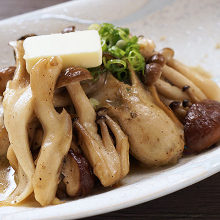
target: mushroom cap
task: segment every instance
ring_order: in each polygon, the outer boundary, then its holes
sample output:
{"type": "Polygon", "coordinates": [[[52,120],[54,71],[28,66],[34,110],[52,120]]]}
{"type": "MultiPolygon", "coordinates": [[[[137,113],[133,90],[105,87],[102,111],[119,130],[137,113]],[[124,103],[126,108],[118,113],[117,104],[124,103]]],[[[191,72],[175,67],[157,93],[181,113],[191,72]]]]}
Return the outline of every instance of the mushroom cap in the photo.
{"type": "Polygon", "coordinates": [[[93,78],[91,74],[87,69],[80,67],[73,67],[75,66],[67,68],[63,70],[62,70],[60,74],[56,84],[56,88],[60,88],[68,85],[75,82],[79,82],[84,80],[91,79],[93,78]]]}

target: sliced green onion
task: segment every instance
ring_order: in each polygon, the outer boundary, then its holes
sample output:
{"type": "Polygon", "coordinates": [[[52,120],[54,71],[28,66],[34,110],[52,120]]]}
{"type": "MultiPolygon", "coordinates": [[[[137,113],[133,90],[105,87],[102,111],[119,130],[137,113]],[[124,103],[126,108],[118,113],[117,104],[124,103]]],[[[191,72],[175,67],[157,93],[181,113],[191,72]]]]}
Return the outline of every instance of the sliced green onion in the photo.
{"type": "Polygon", "coordinates": [[[140,71],[144,69],[145,65],[145,61],[143,57],[138,51],[134,50],[133,50],[131,51],[130,51],[127,58],[128,62],[129,62],[135,71],[140,71]]]}
{"type": "Polygon", "coordinates": [[[93,68],[92,71],[93,76],[96,77],[103,71],[103,68],[112,73],[116,78],[120,80],[125,82],[129,82],[130,78],[130,73],[127,64],[128,61],[132,67],[136,71],[143,73],[145,68],[145,58],[141,55],[138,43],[138,38],[135,36],[131,36],[128,28],[115,27],[113,24],[105,23],[102,24],[94,24],[89,27],[89,29],[93,29],[98,30],[100,37],[101,37],[102,51],[110,55],[108,56],[103,56],[103,64],[102,68],[96,69],[93,68]],[[112,55],[113,59],[110,59],[112,55]]]}
{"type": "Polygon", "coordinates": [[[112,56],[119,58],[125,57],[124,56],[126,52],[118,47],[116,46],[111,46],[113,47],[109,48],[109,50],[108,50],[112,56]]]}
{"type": "Polygon", "coordinates": [[[127,32],[123,29],[122,28],[118,28],[118,33],[121,38],[122,39],[126,41],[128,40],[128,36],[127,32]]]}
{"type": "Polygon", "coordinates": [[[115,71],[118,70],[116,71],[120,71],[120,72],[125,70],[127,66],[126,62],[120,59],[113,59],[108,61],[107,60],[106,67],[107,69],[115,71]]]}
{"type": "Polygon", "coordinates": [[[119,40],[116,44],[116,46],[120,48],[121,49],[125,49],[127,44],[125,40],[119,40]]]}
{"type": "Polygon", "coordinates": [[[101,43],[102,51],[104,52],[108,51],[108,48],[105,40],[103,39],[101,39],[101,43]]]}

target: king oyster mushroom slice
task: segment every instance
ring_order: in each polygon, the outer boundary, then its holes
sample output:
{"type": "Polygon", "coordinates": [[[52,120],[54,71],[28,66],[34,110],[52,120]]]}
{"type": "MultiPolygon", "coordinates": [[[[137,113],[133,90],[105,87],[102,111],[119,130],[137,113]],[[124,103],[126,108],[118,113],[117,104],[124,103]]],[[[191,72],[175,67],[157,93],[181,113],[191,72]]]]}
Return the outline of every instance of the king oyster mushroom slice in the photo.
{"type": "Polygon", "coordinates": [[[44,131],[40,152],[37,159],[36,168],[33,178],[33,187],[36,200],[43,206],[51,204],[54,201],[58,185],[62,162],[70,147],[72,136],[72,123],[69,114],[64,110],[59,114],[55,109],[53,103],[53,97],[55,85],[62,68],[62,60],[58,57],[53,57],[49,58],[45,58],[38,61],[31,70],[30,79],[32,93],[34,100],[34,112],[41,123],[44,131]]]}
{"type": "Polygon", "coordinates": [[[24,53],[23,45],[23,41],[18,41],[16,42],[10,42],[10,45],[14,48],[16,55],[16,68],[13,80],[8,82],[4,94],[3,104],[4,112],[4,123],[7,130],[10,143],[7,153],[7,157],[11,165],[15,170],[18,177],[18,183],[17,187],[13,193],[9,197],[6,202],[12,203],[16,203],[20,202],[29,196],[33,192],[33,188],[32,181],[35,170],[33,159],[30,151],[30,147],[28,139],[28,135],[27,126],[33,115],[33,99],[29,79],[29,75],[26,70],[25,64],[25,60],[23,59],[24,53]]]}
{"type": "Polygon", "coordinates": [[[131,70],[131,78],[132,84],[131,86],[119,81],[109,73],[107,77],[106,82],[101,89],[96,92],[92,97],[98,100],[101,106],[106,106],[108,109],[108,115],[114,120],[118,122],[129,139],[131,153],[140,161],[149,166],[158,166],[176,162],[181,156],[184,148],[183,129],[178,120],[174,120],[175,116],[171,118],[169,112],[165,112],[160,106],[149,91],[146,90],[140,82],[135,73],[131,70]]]}
{"type": "MultiPolygon", "coordinates": [[[[103,121],[98,120],[96,121],[96,113],[91,104],[80,84],[80,82],[71,82],[67,80],[62,86],[66,85],[66,87],[69,93],[71,98],[77,114],[79,118],[74,120],[74,126],[78,134],[79,138],[80,146],[90,163],[93,168],[93,172],[99,179],[104,186],[108,186],[112,185],[116,183],[125,176],[126,176],[129,170],[129,146],[127,137],[121,129],[119,125],[110,118],[109,116],[105,115],[103,121]],[[110,136],[108,128],[112,131],[116,139],[116,148],[114,145],[110,136]],[[96,122],[99,124],[102,137],[98,133],[98,128],[96,122]]],[[[77,75],[78,77],[83,76],[90,74],[89,71],[83,68],[72,67],[66,69],[63,74],[67,76],[73,76],[77,75]]]]}

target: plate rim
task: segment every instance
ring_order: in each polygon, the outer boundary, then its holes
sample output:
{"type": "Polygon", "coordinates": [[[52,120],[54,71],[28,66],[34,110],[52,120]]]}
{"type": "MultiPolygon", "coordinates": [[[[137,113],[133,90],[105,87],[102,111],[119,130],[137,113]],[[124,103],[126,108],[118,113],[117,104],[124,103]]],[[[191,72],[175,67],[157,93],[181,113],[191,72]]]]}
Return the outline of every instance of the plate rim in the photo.
{"type": "MultiPolygon", "coordinates": [[[[107,203],[104,208],[91,210],[90,212],[85,213],[82,211],[77,213],[67,214],[68,215],[58,213],[60,212],[56,210],[59,206],[52,206],[40,208],[31,208],[30,210],[22,211],[18,213],[6,214],[0,215],[3,219],[13,219],[16,215],[16,219],[23,219],[19,214],[33,212],[33,209],[38,209],[34,211],[41,212],[39,209],[44,210],[48,208],[52,209],[53,215],[46,217],[42,217],[37,216],[37,218],[30,218],[33,219],[61,219],[76,218],[80,218],[92,216],[106,213],[126,208],[146,202],[156,199],[169,194],[175,192],[198,182],[209,177],[210,176],[220,172],[220,163],[211,163],[202,171],[197,172],[197,175],[192,175],[192,179],[188,179],[184,181],[181,181],[177,183],[172,185],[164,190],[160,189],[159,191],[154,193],[151,197],[145,197],[147,198],[141,197],[137,198],[134,200],[131,199],[123,202],[121,200],[113,205],[111,200],[108,204],[107,203]],[[112,204],[111,207],[109,204],[112,204]]],[[[15,16],[1,20],[0,19],[0,24],[4,24],[12,21],[15,19],[24,19],[33,15],[35,16],[42,13],[46,10],[55,10],[62,6],[63,7],[68,7],[68,5],[72,5],[75,1],[66,2],[41,9],[15,16]]],[[[220,157],[220,147],[219,144],[215,150],[213,150],[217,153],[213,155],[217,160],[218,154],[220,157]]],[[[64,204],[68,204],[68,209],[70,204],[74,203],[78,200],[75,200],[64,204]]],[[[192,160],[196,160],[197,156],[192,160]]],[[[210,161],[210,157],[206,161],[210,161]]],[[[209,155],[212,155],[211,151],[209,155]]],[[[0,210],[3,208],[5,207],[1,207],[0,210]]],[[[187,165],[184,164],[180,166],[187,165]]],[[[145,181],[141,183],[142,185],[145,181]]],[[[193,163],[196,164],[196,161],[193,163]]],[[[95,196],[99,196],[99,194],[95,196]]],[[[82,0],[85,1],[87,0],[82,0]]],[[[132,185],[135,183],[131,184],[132,185]]]]}

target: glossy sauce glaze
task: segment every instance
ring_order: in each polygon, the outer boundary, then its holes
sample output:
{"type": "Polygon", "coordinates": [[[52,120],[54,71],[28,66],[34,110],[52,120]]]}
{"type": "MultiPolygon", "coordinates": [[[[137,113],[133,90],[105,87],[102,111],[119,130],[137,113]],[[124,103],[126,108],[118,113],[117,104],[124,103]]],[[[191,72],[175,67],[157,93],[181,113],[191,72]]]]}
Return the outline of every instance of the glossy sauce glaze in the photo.
{"type": "Polygon", "coordinates": [[[8,160],[4,157],[0,157],[0,207],[2,204],[3,206],[2,201],[6,199],[16,187],[16,184],[14,176],[14,170],[9,164],[8,160]]]}

